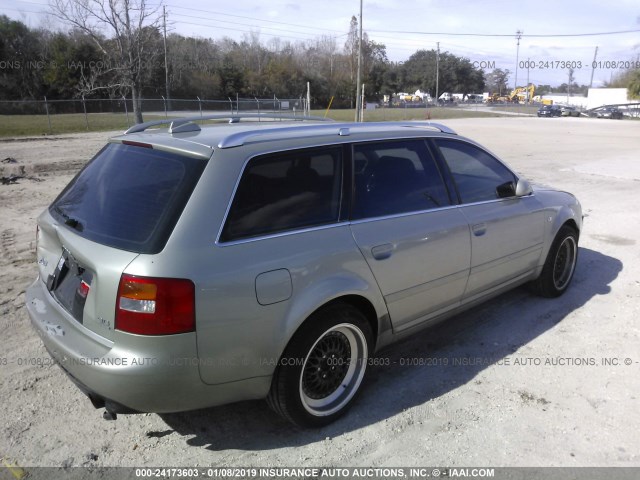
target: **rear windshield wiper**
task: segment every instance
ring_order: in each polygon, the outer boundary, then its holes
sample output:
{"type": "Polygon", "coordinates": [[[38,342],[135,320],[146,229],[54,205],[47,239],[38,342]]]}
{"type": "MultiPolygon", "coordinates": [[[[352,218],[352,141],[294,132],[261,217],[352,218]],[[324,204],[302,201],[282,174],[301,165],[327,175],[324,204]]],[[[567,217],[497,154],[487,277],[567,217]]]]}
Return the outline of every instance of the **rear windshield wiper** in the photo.
{"type": "Polygon", "coordinates": [[[62,210],[59,206],[55,206],[54,209],[58,214],[64,218],[64,223],[74,229],[81,232],[84,228],[82,222],[77,219],[71,217],[62,211],[62,210]]]}

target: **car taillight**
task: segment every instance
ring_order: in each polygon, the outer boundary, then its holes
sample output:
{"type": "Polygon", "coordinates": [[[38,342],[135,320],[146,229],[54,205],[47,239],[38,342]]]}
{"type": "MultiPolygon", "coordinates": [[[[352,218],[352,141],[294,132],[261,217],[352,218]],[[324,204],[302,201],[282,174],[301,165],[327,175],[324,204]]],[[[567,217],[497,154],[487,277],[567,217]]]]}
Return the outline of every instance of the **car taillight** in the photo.
{"type": "Polygon", "coordinates": [[[195,331],[195,288],[193,283],[186,279],[158,278],[137,276],[122,274],[120,281],[117,298],[115,322],[115,328],[126,332],[143,335],[166,335],[195,331]]]}

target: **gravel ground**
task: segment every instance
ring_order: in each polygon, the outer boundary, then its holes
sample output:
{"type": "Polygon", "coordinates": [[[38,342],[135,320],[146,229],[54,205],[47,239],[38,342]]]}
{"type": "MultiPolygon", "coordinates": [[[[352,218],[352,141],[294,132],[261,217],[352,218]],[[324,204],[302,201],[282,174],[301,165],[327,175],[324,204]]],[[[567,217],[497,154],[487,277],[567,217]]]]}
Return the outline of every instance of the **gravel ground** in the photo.
{"type": "Polygon", "coordinates": [[[50,360],[29,322],[24,305],[24,289],[37,276],[34,255],[35,219],[79,169],[103,144],[109,133],[80,134],[0,141],[0,159],[13,158],[0,164],[0,176],[18,175],[24,177],[0,188],[0,364],[2,419],[0,426],[0,456],[23,466],[373,466],[640,466],[640,407],[639,251],[636,243],[640,233],[640,122],[566,118],[492,118],[450,120],[447,125],[487,146],[531,180],[571,191],[580,198],[586,216],[574,285],[560,300],[537,299],[522,287],[378,354],[389,366],[371,367],[361,396],[347,416],[321,430],[300,431],[279,418],[260,400],[193,412],[174,414],[120,415],[116,422],[108,422],[50,360]]]}

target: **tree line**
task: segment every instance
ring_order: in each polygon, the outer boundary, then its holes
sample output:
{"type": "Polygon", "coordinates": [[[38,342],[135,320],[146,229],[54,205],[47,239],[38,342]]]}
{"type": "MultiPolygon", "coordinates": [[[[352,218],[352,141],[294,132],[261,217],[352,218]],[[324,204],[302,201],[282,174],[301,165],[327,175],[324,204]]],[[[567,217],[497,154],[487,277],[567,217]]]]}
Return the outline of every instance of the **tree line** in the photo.
{"type": "MultiPolygon", "coordinates": [[[[66,21],[72,27],[67,31],[55,31],[44,28],[31,28],[19,21],[0,15],[0,100],[10,100],[92,98],[158,98],[166,95],[164,39],[160,20],[148,21],[149,17],[134,19],[127,25],[111,25],[111,30],[93,28],[86,16],[66,21]]],[[[307,81],[312,85],[312,104],[325,107],[333,97],[333,107],[352,107],[355,103],[358,46],[357,19],[353,16],[346,41],[342,44],[334,37],[322,36],[312,40],[290,42],[276,37],[263,43],[257,33],[250,33],[241,40],[200,38],[171,33],[166,38],[169,93],[172,98],[225,99],[229,97],[297,98],[305,93],[307,81]]],[[[404,62],[388,61],[385,45],[370,39],[365,32],[362,44],[362,80],[366,99],[373,101],[400,91],[422,90],[436,95],[436,61],[439,62],[439,92],[481,93],[485,84],[484,74],[467,59],[445,52],[439,54],[433,50],[418,50],[404,62]]]]}
{"type": "MultiPolygon", "coordinates": [[[[246,34],[242,40],[202,38],[171,33],[165,37],[163,30],[163,11],[149,7],[145,0],[122,0],[115,2],[100,0],[50,0],[51,13],[69,27],[66,31],[29,27],[21,22],[0,14],[0,100],[25,100],[91,98],[132,98],[136,119],[141,122],[140,99],[167,96],[174,98],[226,99],[230,97],[297,98],[305,94],[307,81],[312,85],[312,105],[324,108],[331,100],[334,108],[349,108],[355,105],[357,61],[359,42],[357,17],[352,17],[344,44],[330,36],[321,36],[311,40],[291,42],[277,37],[263,43],[258,33],[246,34]]],[[[479,93],[485,91],[502,94],[509,92],[509,70],[498,69],[486,74],[468,59],[445,52],[418,50],[403,62],[389,62],[385,45],[370,39],[365,31],[362,43],[362,81],[365,85],[364,94],[368,101],[379,101],[384,95],[420,90],[434,96],[436,92],[479,93]]],[[[571,74],[568,83],[557,90],[547,85],[538,87],[539,94],[569,90],[576,94],[587,88],[572,83],[571,74]]],[[[639,89],[640,74],[636,71],[617,79],[616,83],[629,83],[632,93],[639,89]]]]}

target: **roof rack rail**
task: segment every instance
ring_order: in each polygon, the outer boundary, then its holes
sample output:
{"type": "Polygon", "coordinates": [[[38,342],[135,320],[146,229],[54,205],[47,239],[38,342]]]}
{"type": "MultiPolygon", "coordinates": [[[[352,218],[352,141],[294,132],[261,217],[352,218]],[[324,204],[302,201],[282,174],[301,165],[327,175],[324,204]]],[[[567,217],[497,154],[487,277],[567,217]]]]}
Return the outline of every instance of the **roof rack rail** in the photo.
{"type": "MultiPolygon", "coordinates": [[[[298,126],[287,126],[285,127],[279,127],[267,130],[269,132],[255,131],[257,130],[235,132],[220,140],[218,147],[222,149],[237,147],[243,145],[247,139],[266,134],[276,134],[301,132],[300,128],[305,128],[298,126]]],[[[343,126],[342,124],[333,124],[331,125],[321,125],[325,128],[331,127],[331,128],[343,126]]],[[[318,127],[318,125],[313,126],[309,124],[308,128],[318,127]]]]}
{"type": "Polygon", "coordinates": [[[452,134],[453,135],[457,135],[457,132],[450,128],[445,125],[439,123],[427,121],[414,121],[416,122],[404,123],[403,126],[410,127],[418,128],[429,127],[434,128],[438,130],[442,133],[452,134]]]}
{"type": "Polygon", "coordinates": [[[240,113],[236,114],[213,114],[198,116],[170,118],[162,120],[156,120],[134,125],[123,133],[128,134],[143,132],[151,127],[162,125],[169,124],[169,133],[179,133],[193,131],[201,131],[200,127],[195,122],[209,120],[218,120],[229,119],[229,123],[238,123],[243,119],[247,119],[251,118],[260,120],[263,119],[284,120],[305,121],[318,121],[333,122],[333,120],[327,118],[315,116],[303,116],[253,113],[240,113]]]}
{"type": "MultiPolygon", "coordinates": [[[[328,125],[310,125],[306,128],[313,129],[323,128],[325,131],[327,128],[334,129],[339,136],[349,136],[358,126],[369,125],[367,126],[398,128],[398,127],[419,128],[429,128],[434,129],[446,134],[457,135],[455,131],[444,125],[437,123],[427,121],[395,122],[386,121],[388,122],[352,123],[331,123],[328,125]]],[[[253,131],[243,131],[232,133],[219,141],[218,147],[222,149],[231,148],[241,146],[249,139],[257,136],[279,134],[294,132],[301,132],[300,126],[287,126],[271,129],[266,132],[251,130],[253,131]]]]}

